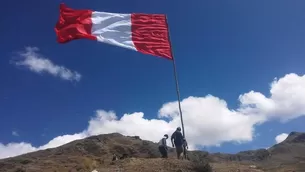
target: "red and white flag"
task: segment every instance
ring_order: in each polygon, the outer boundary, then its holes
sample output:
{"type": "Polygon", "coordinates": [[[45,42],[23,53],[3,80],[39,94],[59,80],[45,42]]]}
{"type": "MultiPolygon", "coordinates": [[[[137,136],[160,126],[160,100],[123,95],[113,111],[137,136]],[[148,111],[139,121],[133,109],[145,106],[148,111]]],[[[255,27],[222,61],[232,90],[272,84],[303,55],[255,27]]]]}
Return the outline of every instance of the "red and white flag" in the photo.
{"type": "Polygon", "coordinates": [[[77,39],[89,39],[130,49],[143,53],[166,58],[172,60],[171,43],[170,45],[166,16],[162,14],[142,14],[138,13],[126,14],[102,12],[87,10],[76,10],[68,7],[62,3],[60,6],[60,16],[55,28],[55,31],[57,35],[57,41],[60,43],[65,43],[77,39]]]}

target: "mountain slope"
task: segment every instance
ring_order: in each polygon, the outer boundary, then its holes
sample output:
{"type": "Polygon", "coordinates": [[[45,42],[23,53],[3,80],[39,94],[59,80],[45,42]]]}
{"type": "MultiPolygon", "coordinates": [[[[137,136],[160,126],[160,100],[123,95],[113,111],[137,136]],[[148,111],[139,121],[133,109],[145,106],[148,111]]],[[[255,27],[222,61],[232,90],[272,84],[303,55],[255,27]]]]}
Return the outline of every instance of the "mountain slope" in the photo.
{"type": "Polygon", "coordinates": [[[291,168],[296,167],[294,168],[302,169],[302,171],[305,171],[305,133],[295,132],[291,132],[287,138],[284,141],[269,148],[268,151],[270,154],[269,158],[262,164],[267,167],[265,168],[268,169],[273,169],[274,167],[285,168],[291,168]]]}
{"type": "Polygon", "coordinates": [[[208,161],[212,165],[214,170],[219,171],[227,171],[228,169],[246,171],[275,171],[286,170],[290,168],[294,170],[305,169],[303,162],[305,159],[305,148],[304,133],[300,133],[292,132],[287,139],[283,142],[274,146],[267,150],[263,149],[240,152],[236,154],[224,154],[220,153],[212,154],[202,151],[188,151],[190,161],[186,160],[176,160],[174,148],[169,150],[169,160],[161,159],[158,150],[157,144],[149,141],[141,140],[138,136],[130,137],[116,133],[94,136],[81,140],[77,140],[57,148],[39,151],[11,158],[0,160],[0,172],[36,172],[40,171],[49,172],[70,172],[83,171],[90,172],[95,169],[99,171],[115,171],[118,169],[125,171],[163,171],[194,171],[203,171],[208,161]],[[117,161],[112,161],[113,154],[123,158],[117,161]]]}
{"type": "MultiPolygon", "coordinates": [[[[19,172],[26,171],[36,172],[40,171],[49,172],[54,172],[91,171],[95,169],[104,168],[108,169],[117,168],[118,164],[112,164],[113,153],[120,157],[126,156],[125,160],[117,161],[129,168],[130,166],[130,161],[128,164],[129,157],[134,157],[139,159],[137,160],[133,159],[133,162],[148,162],[161,161],[159,152],[158,153],[158,148],[155,143],[148,141],[142,140],[138,137],[127,137],[117,133],[95,136],[80,140],[77,140],[57,148],[44,150],[31,153],[11,158],[0,160],[0,172],[15,172],[19,170],[19,172]]],[[[168,165],[173,167],[173,169],[191,169],[196,168],[196,162],[187,161],[182,164],[173,160],[167,162],[168,165]]],[[[174,150],[170,149],[170,157],[174,157],[174,150]]]]}

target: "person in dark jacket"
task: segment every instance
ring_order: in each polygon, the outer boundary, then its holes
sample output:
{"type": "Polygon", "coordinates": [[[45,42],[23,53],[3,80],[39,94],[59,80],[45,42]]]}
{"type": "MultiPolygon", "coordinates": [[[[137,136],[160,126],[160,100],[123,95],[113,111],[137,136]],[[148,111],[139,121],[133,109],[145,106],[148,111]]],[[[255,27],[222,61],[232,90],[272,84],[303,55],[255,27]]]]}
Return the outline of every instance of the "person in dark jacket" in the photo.
{"type": "Polygon", "coordinates": [[[183,151],[183,136],[181,132],[181,128],[179,126],[173,134],[172,134],[171,138],[172,146],[175,147],[176,147],[177,158],[180,159],[181,154],[183,151]]]}
{"type": "Polygon", "coordinates": [[[159,141],[158,145],[159,145],[158,147],[160,152],[162,156],[162,158],[168,158],[168,152],[167,154],[168,149],[166,141],[168,139],[168,135],[166,133],[163,138],[159,141]]]}

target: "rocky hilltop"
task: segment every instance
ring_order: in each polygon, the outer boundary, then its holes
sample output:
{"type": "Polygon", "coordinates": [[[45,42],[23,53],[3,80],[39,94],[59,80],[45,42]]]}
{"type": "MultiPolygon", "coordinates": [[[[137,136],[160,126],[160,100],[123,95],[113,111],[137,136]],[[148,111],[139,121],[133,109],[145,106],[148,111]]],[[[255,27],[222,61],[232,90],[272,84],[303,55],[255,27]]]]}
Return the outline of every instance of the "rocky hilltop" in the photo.
{"type": "Polygon", "coordinates": [[[207,172],[212,170],[217,172],[232,171],[258,172],[267,171],[273,172],[290,171],[305,171],[305,133],[292,132],[284,142],[275,145],[267,150],[263,149],[247,151],[243,151],[236,154],[229,154],[217,153],[213,154],[203,151],[188,151],[189,160],[176,160],[174,149],[169,149],[169,159],[165,160],[161,159],[158,151],[157,144],[149,141],[143,140],[137,136],[124,136],[118,133],[109,134],[94,136],[81,140],[77,140],[56,148],[38,151],[11,158],[0,160],[0,172],[91,172],[95,170],[95,172],[119,171],[134,172],[163,172],[167,171],[171,172],[186,172],[190,171],[199,172],[207,172]],[[114,153],[119,159],[113,161],[114,153]]]}

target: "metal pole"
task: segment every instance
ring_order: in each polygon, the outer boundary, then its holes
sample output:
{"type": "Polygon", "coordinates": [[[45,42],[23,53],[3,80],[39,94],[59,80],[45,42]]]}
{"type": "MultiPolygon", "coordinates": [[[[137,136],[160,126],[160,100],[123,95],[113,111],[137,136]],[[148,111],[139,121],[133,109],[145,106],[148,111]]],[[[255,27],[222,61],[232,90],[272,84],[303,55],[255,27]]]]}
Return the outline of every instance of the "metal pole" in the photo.
{"type": "Polygon", "coordinates": [[[180,93],[179,88],[177,74],[176,65],[174,57],[173,58],[173,62],[174,74],[176,86],[176,90],[178,101],[179,110],[181,122],[183,134],[183,135],[185,139],[185,132],[184,128],[183,117],[181,107],[180,93]]]}
{"type": "MultiPolygon", "coordinates": [[[[179,110],[181,122],[182,127],[183,137],[186,138],[185,135],[185,131],[184,127],[183,118],[181,107],[180,93],[179,88],[177,75],[176,66],[175,60],[173,55],[173,61],[174,75],[175,77],[176,89],[178,101],[179,110]]],[[[183,152],[185,160],[187,158],[186,155],[186,150],[184,146],[183,147],[183,152]]]]}
{"type": "MultiPolygon", "coordinates": [[[[172,56],[173,60],[172,58],[173,64],[174,73],[176,88],[176,90],[178,101],[179,110],[181,122],[182,127],[183,137],[186,138],[185,135],[184,125],[183,121],[183,117],[181,107],[180,93],[179,88],[177,73],[176,64],[173,52],[171,49],[172,56]]],[[[169,30],[169,26],[167,22],[168,22],[167,17],[166,15],[166,22],[168,30],[168,38],[170,42],[170,46],[171,44],[171,42],[169,30]]],[[[186,159],[186,151],[184,148],[184,154],[186,159]]]]}

